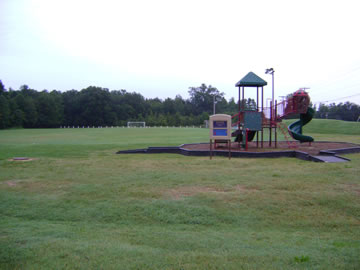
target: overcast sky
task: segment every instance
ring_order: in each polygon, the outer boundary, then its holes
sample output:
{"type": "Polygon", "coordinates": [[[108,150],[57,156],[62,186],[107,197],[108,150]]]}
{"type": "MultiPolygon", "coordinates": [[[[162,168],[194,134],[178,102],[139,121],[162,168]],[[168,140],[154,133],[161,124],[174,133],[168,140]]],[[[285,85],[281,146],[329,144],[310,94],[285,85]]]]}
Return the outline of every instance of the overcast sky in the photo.
{"type": "MultiPolygon", "coordinates": [[[[271,76],[264,73],[266,68],[275,68],[275,97],[286,95],[302,87],[310,87],[309,92],[313,102],[343,102],[348,100],[360,104],[360,29],[360,1],[305,0],[299,1],[280,0],[241,1],[182,0],[177,1],[167,0],[97,0],[0,0],[0,79],[7,88],[19,89],[24,83],[37,90],[80,90],[91,85],[105,87],[111,90],[124,89],[141,93],[145,97],[173,98],[179,93],[183,98],[188,98],[188,87],[210,84],[225,93],[226,98],[237,97],[236,83],[251,70],[269,83],[264,89],[267,98],[271,96],[271,76]]],[[[254,90],[249,88],[245,93],[251,98],[254,90]]]]}

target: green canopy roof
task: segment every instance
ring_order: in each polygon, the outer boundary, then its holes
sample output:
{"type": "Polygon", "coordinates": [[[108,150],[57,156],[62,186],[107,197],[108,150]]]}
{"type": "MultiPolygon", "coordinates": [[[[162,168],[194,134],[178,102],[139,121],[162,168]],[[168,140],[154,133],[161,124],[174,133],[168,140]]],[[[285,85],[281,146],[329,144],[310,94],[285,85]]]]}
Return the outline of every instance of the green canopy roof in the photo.
{"type": "Polygon", "coordinates": [[[235,86],[238,87],[245,86],[258,87],[267,85],[267,82],[258,76],[254,73],[253,72],[249,72],[246,76],[241,79],[235,86]]]}

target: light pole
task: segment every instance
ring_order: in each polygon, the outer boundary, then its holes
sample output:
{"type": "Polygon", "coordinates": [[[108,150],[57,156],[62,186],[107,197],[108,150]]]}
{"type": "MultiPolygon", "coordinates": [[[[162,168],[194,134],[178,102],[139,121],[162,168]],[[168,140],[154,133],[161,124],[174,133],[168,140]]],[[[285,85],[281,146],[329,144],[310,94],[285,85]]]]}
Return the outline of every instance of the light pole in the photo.
{"type": "Polygon", "coordinates": [[[272,102],[274,105],[274,72],[275,72],[273,68],[268,68],[270,69],[266,69],[265,74],[271,74],[272,76],[272,102]]]}
{"type": "MultiPolygon", "coordinates": [[[[274,96],[274,72],[275,72],[273,68],[268,68],[270,69],[266,69],[265,74],[271,74],[272,76],[272,100],[270,106],[270,118],[269,137],[269,146],[271,146],[272,136],[273,121],[275,120],[275,111],[274,96]],[[274,110],[273,108],[274,106],[274,110]]],[[[277,137],[276,124],[275,127],[275,148],[277,145],[277,137]]]]}

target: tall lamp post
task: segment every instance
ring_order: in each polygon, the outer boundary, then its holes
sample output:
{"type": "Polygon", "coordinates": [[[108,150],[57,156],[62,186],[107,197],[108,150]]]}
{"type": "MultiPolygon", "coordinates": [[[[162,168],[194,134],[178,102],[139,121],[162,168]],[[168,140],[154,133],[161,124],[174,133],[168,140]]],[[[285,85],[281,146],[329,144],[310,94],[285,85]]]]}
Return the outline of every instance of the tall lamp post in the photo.
{"type": "MultiPolygon", "coordinates": [[[[272,136],[272,132],[273,122],[275,118],[275,110],[273,110],[273,106],[275,109],[274,98],[274,72],[275,72],[273,68],[268,68],[270,69],[266,69],[265,74],[269,74],[272,75],[272,99],[270,109],[270,119],[269,136],[269,146],[271,146],[272,136]]],[[[275,128],[275,147],[277,147],[277,136],[276,125],[275,128]]]]}
{"type": "Polygon", "coordinates": [[[274,72],[275,72],[273,68],[268,68],[270,69],[266,69],[265,74],[269,74],[272,75],[272,102],[274,105],[274,72]]]}

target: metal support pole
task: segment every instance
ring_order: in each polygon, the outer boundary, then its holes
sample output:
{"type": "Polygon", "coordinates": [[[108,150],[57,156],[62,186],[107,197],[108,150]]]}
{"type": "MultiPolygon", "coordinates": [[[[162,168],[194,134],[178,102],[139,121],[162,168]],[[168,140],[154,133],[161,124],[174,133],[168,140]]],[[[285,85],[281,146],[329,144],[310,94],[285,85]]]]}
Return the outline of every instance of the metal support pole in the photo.
{"type": "MultiPolygon", "coordinates": [[[[256,109],[258,113],[259,111],[259,88],[257,85],[257,97],[256,104],[257,108],[256,109]]],[[[256,146],[258,149],[259,145],[259,132],[256,132],[256,146]]],[[[261,126],[263,123],[263,119],[261,116],[261,122],[262,120],[261,126]]]]}
{"type": "Polygon", "coordinates": [[[274,70],[272,73],[272,102],[274,105],[274,70]]]}
{"type": "Polygon", "coordinates": [[[248,151],[248,136],[249,130],[247,127],[246,132],[246,138],[245,151],[248,151]]]}
{"type": "MultiPolygon", "coordinates": [[[[263,91],[263,87],[261,87],[261,107],[262,117],[264,117],[264,113],[263,115],[264,111],[263,102],[264,102],[263,91]]],[[[263,148],[263,126],[262,124],[261,133],[261,148],[263,148]]]]}
{"type": "Polygon", "coordinates": [[[229,161],[231,158],[231,140],[232,139],[228,140],[228,145],[229,157],[229,161]]]}
{"type": "Polygon", "coordinates": [[[266,69],[265,74],[271,74],[272,76],[272,101],[274,105],[274,74],[275,70],[272,68],[268,68],[270,69],[266,69]]]}
{"type": "Polygon", "coordinates": [[[245,105],[244,90],[244,85],[242,88],[242,111],[245,111],[245,105]]]}
{"type": "Polygon", "coordinates": [[[239,85],[239,93],[238,106],[239,110],[238,110],[240,113],[241,109],[240,101],[241,99],[241,89],[239,85]]]}
{"type": "Polygon", "coordinates": [[[274,125],[275,131],[275,148],[277,148],[277,100],[275,100],[275,127],[274,125]]]}
{"type": "Polygon", "coordinates": [[[270,105],[270,118],[269,133],[269,147],[271,147],[272,141],[272,124],[273,120],[272,115],[273,114],[272,111],[272,104],[273,104],[271,100],[270,105]]]}
{"type": "Polygon", "coordinates": [[[257,107],[256,108],[258,113],[259,111],[259,88],[257,85],[257,94],[256,105],[257,107]]]}

